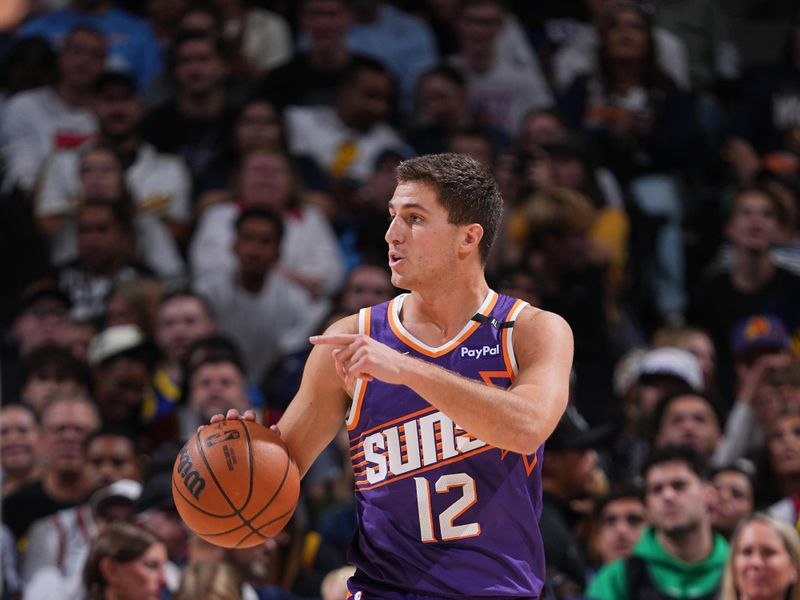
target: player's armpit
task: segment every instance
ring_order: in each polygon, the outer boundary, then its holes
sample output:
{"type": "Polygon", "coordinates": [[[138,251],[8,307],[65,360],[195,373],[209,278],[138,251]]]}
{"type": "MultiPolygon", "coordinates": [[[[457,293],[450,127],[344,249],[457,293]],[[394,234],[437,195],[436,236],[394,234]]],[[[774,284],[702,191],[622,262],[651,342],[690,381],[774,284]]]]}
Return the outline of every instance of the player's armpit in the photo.
{"type": "MultiPolygon", "coordinates": [[[[302,477],[343,425],[350,405],[350,398],[343,387],[342,380],[337,374],[331,346],[315,346],[311,352],[305,366],[299,390],[278,423],[281,435],[298,467],[302,477]]],[[[340,320],[329,327],[325,334],[346,333],[356,333],[358,328],[358,315],[353,315],[340,320]]]]}

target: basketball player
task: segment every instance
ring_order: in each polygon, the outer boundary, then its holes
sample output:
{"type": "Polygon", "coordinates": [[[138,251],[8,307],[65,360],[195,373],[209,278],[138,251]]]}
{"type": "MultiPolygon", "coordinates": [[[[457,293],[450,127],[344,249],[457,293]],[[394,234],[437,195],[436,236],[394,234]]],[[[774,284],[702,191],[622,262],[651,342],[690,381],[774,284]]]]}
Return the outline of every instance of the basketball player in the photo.
{"type": "MultiPolygon", "coordinates": [[[[349,430],[359,525],[348,558],[358,569],[348,584],[352,598],[540,598],[545,569],[538,519],[540,513],[542,446],[566,408],[573,347],[571,331],[562,318],[492,291],[482,270],[501,220],[503,203],[493,178],[474,160],[460,154],[418,156],[398,165],[398,186],[389,204],[388,255],[394,285],[410,292],[336,322],[324,335],[311,337],[313,345],[298,393],[277,426],[303,475],[344,422],[349,430]]],[[[226,418],[240,418],[234,410],[226,418]]]]}

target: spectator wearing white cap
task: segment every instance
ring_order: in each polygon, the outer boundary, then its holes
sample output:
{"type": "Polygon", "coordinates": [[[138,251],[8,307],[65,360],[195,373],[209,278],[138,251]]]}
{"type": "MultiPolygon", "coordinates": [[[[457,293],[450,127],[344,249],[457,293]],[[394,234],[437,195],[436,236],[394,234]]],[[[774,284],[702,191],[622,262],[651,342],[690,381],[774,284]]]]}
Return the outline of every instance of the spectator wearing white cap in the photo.
{"type": "Polygon", "coordinates": [[[155,362],[157,353],[154,345],[136,325],[117,325],[106,329],[97,334],[90,343],[89,352],[89,361],[92,366],[95,398],[101,415],[105,424],[116,424],[126,426],[138,431],[142,423],[142,409],[155,362]]]}
{"type": "Polygon", "coordinates": [[[666,346],[647,351],[620,362],[618,369],[616,386],[618,392],[624,395],[625,420],[622,431],[614,448],[614,454],[612,479],[618,478],[634,480],[638,478],[643,464],[649,452],[654,433],[654,419],[657,408],[664,399],[678,394],[701,393],[703,389],[703,374],[698,360],[691,352],[674,347],[666,346]]]}

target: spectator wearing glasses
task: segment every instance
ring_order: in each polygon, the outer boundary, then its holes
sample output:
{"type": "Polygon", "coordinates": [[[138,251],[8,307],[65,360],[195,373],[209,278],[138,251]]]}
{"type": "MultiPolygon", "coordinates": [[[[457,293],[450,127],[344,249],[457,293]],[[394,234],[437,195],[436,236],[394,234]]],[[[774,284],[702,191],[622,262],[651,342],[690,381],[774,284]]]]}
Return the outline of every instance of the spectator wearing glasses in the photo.
{"type": "Polygon", "coordinates": [[[96,407],[85,395],[72,393],[59,396],[51,400],[44,410],[41,421],[42,425],[41,449],[45,460],[41,479],[22,487],[2,501],[3,521],[11,530],[17,539],[24,536],[30,524],[59,510],[73,506],[83,501],[91,490],[91,481],[86,469],[85,440],[100,424],[99,416],[96,407]]]}

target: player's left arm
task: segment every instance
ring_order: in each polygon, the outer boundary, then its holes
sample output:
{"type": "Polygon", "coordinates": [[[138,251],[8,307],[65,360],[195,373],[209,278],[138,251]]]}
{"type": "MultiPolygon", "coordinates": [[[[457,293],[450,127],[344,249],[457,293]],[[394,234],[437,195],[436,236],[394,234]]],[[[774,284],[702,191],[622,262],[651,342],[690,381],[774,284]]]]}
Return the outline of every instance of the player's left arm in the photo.
{"type": "Polygon", "coordinates": [[[317,338],[311,341],[335,345],[333,352],[341,378],[347,380],[357,377],[368,379],[376,378],[389,383],[406,385],[448,416],[469,433],[490,445],[511,451],[529,454],[535,451],[553,431],[567,405],[569,393],[569,378],[573,354],[573,340],[570,328],[562,318],[553,313],[527,307],[516,319],[513,336],[515,352],[519,369],[513,384],[508,390],[489,386],[432,364],[397,352],[365,336],[317,338]]]}

